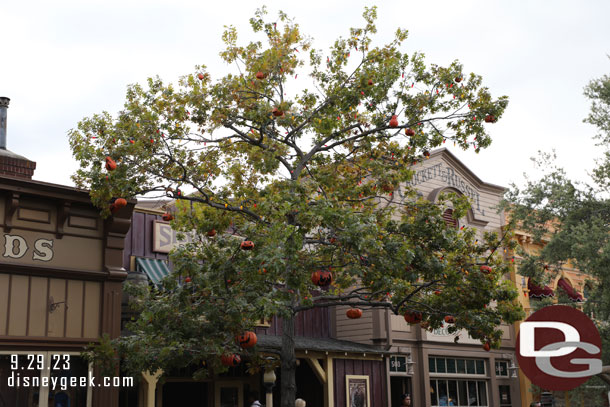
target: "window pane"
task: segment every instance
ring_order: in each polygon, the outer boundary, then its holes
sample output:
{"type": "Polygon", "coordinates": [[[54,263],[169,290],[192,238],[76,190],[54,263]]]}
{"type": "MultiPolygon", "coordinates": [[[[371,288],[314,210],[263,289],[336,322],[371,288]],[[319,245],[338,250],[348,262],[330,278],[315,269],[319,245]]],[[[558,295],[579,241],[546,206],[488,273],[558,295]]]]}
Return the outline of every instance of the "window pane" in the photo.
{"type": "Polygon", "coordinates": [[[487,397],[486,386],[486,382],[480,381],[478,383],[479,404],[483,406],[487,406],[487,397]]]}
{"type": "Polygon", "coordinates": [[[436,361],[437,362],[436,365],[437,367],[436,372],[439,373],[446,373],[445,364],[445,359],[443,358],[437,358],[436,361]]]}
{"type": "Polygon", "coordinates": [[[508,375],[508,362],[504,361],[498,361],[500,362],[496,362],[496,376],[500,376],[507,377],[508,375]]]}
{"type": "Polygon", "coordinates": [[[477,389],[476,382],[474,381],[468,381],[468,391],[469,397],[468,402],[468,406],[478,406],[477,389]]]}
{"type": "Polygon", "coordinates": [[[432,406],[438,406],[438,400],[437,393],[438,395],[437,386],[437,381],[435,380],[431,380],[430,382],[431,402],[432,406]]]}
{"type": "Polygon", "coordinates": [[[470,359],[469,359],[467,360],[466,361],[467,369],[467,373],[470,374],[475,374],[475,364],[474,360],[470,359]]]}
{"type": "Polygon", "coordinates": [[[511,406],[510,387],[509,385],[500,385],[499,387],[500,403],[501,406],[511,406]]]}
{"type": "Polygon", "coordinates": [[[468,401],[467,382],[465,381],[460,381],[458,382],[459,390],[459,405],[462,406],[468,406],[468,401]]]}
{"type": "Polygon", "coordinates": [[[484,360],[476,360],[476,373],[479,374],[485,374],[485,365],[484,360]]]}
{"type": "MultiPolygon", "coordinates": [[[[76,355],[71,355],[69,359],[69,369],[51,370],[51,379],[56,378],[58,383],[62,381],[70,383],[72,377],[77,377],[77,387],[68,387],[67,390],[62,390],[58,385],[55,389],[49,388],[49,406],[56,406],[85,407],[87,396],[87,386],[80,386],[80,377],[87,377],[88,373],[88,366],[86,361],[76,355]]],[[[68,366],[68,364],[64,364],[65,359],[62,358],[62,355],[52,355],[51,359],[51,363],[60,367],[68,366]]]]}
{"type": "Polygon", "coordinates": [[[431,373],[435,373],[436,371],[436,369],[435,358],[431,357],[429,357],[429,370],[431,373]]]}
{"type": "Polygon", "coordinates": [[[458,404],[457,381],[453,380],[449,381],[448,382],[448,387],[449,393],[448,406],[454,406],[458,405],[458,404]]]}
{"type": "Polygon", "coordinates": [[[439,405],[442,406],[448,406],[448,398],[447,385],[447,381],[445,380],[438,380],[438,391],[439,405]]]}
{"type": "Polygon", "coordinates": [[[38,406],[39,402],[40,372],[37,368],[44,367],[44,359],[37,359],[37,357],[44,358],[43,354],[33,354],[16,356],[6,355],[0,355],[0,406],[18,406],[31,407],[38,406]],[[15,381],[14,386],[8,387],[8,378],[12,375],[20,378],[20,386],[15,381]],[[29,386],[22,385],[27,379],[29,386]]]}
{"type": "Polygon", "coordinates": [[[446,361],[447,365],[447,373],[456,373],[456,360],[454,359],[449,359],[449,357],[446,361]]]}
{"type": "Polygon", "coordinates": [[[464,359],[457,359],[457,373],[466,373],[466,364],[464,359]]]}

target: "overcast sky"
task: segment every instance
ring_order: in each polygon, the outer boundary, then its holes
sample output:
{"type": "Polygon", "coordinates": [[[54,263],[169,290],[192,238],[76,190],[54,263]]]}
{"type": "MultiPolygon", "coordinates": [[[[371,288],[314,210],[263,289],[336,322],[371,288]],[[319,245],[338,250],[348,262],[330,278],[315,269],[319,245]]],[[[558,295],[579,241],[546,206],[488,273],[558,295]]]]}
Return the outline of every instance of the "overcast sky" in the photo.
{"type": "MultiPolygon", "coordinates": [[[[121,109],[127,85],[158,74],[163,80],[175,82],[179,76],[192,72],[195,64],[205,64],[217,79],[227,69],[219,57],[223,26],[231,24],[238,28],[244,41],[249,33],[248,19],[257,8],[265,3],[273,16],[280,8],[296,19],[304,32],[314,38],[316,48],[324,48],[339,36],[347,36],[349,27],[360,25],[363,6],[376,4],[369,1],[235,1],[139,0],[61,1],[4,1],[0,7],[0,95],[12,98],[8,113],[8,148],[38,163],[34,179],[71,185],[70,176],[77,167],[69,149],[67,132],[83,118],[105,110],[114,114],[121,109]]],[[[510,102],[504,117],[490,128],[493,145],[477,155],[449,147],[473,171],[484,181],[505,186],[521,180],[523,172],[533,172],[530,158],[540,150],[557,149],[560,163],[573,178],[584,180],[600,150],[594,146],[595,128],[582,122],[589,109],[589,103],[583,95],[583,87],[592,79],[610,73],[610,44],[610,1],[509,0],[501,1],[377,1],[379,33],[374,44],[387,42],[399,26],[409,30],[410,35],[404,46],[406,52],[423,51],[428,62],[444,65],[457,58],[464,64],[464,71],[480,74],[494,96],[508,95],[510,102]]]]}

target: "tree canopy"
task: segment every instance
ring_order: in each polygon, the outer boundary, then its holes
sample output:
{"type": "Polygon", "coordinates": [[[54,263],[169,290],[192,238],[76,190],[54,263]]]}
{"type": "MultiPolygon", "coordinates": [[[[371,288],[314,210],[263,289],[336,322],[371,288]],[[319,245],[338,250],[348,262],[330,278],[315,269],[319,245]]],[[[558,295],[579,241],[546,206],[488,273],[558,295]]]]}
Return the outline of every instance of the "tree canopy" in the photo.
{"type": "MultiPolygon", "coordinates": [[[[603,156],[596,163],[590,182],[571,180],[563,169],[554,164],[555,154],[542,152],[534,161],[547,171],[540,179],[528,180],[522,188],[513,187],[507,197],[512,215],[512,221],[521,228],[531,233],[535,241],[544,242],[540,251],[536,253],[523,253],[524,259],[518,272],[542,282],[561,273],[564,267],[574,267],[590,276],[587,286],[587,296],[584,310],[595,320],[603,340],[602,354],[605,366],[610,364],[609,344],[610,330],[610,264],[610,173],[610,76],[604,76],[590,82],[585,89],[585,95],[591,102],[591,111],[585,122],[595,125],[599,131],[596,137],[603,156]]],[[[610,375],[605,379],[610,384],[610,375]]]]}
{"type": "Polygon", "coordinates": [[[469,204],[465,197],[449,194],[432,203],[419,198],[407,184],[413,173],[412,166],[427,159],[430,150],[447,142],[478,151],[492,143],[487,130],[501,117],[508,102],[506,97],[493,98],[478,75],[466,74],[457,60],[446,67],[425,64],[423,54],[403,52],[407,30],[397,29],[393,42],[374,47],[376,8],[365,8],[363,25],[336,41],[327,52],[315,49],[293,20],[282,12],[272,21],[263,7],[250,20],[254,40],[241,46],[236,28],[228,27],[222,36],[227,48],[219,55],[227,64],[227,74],[215,81],[202,65],[173,85],[151,77],[145,86],[129,85],[124,109],[115,117],[105,112],[82,120],[70,134],[71,149],[81,166],[73,178],[79,186],[90,188],[93,201],[108,215],[120,208],[119,199],[145,194],[176,199],[173,228],[193,234],[193,241],[177,249],[172,256],[175,274],[159,288],[141,292],[136,306],[142,315],[130,328],[134,335],[113,340],[112,346],[125,358],[126,367],[134,372],[197,365],[201,375],[223,370],[221,355],[240,354],[257,370],[263,349],[241,349],[234,337],[252,329],[261,318],[281,317],[283,326],[281,361],[282,406],[294,406],[295,384],[294,315],[311,308],[344,305],[366,309],[380,306],[426,324],[431,329],[441,326],[446,315],[456,318],[449,331],[466,329],[488,347],[498,347],[501,339],[500,321],[511,323],[523,317],[514,286],[502,278],[509,268],[498,248],[509,240],[495,233],[448,227],[441,216],[447,207],[453,208],[456,219],[465,215],[469,204]]]}

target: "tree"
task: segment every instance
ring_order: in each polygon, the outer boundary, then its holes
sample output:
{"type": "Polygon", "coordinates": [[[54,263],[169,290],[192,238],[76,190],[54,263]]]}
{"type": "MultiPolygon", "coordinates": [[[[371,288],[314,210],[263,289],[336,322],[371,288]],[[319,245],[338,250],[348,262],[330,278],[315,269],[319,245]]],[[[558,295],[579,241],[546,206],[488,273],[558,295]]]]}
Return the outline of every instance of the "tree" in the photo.
{"type": "MultiPolygon", "coordinates": [[[[507,197],[507,202],[510,206],[513,223],[531,232],[536,241],[548,240],[539,253],[524,253],[524,260],[520,267],[520,274],[542,281],[561,272],[562,268],[569,264],[592,277],[588,284],[590,290],[584,309],[596,322],[606,351],[602,353],[604,364],[610,365],[610,355],[608,351],[610,343],[610,292],[607,288],[610,284],[610,201],[607,196],[610,189],[610,76],[606,76],[589,82],[584,94],[592,101],[591,111],[585,122],[595,125],[601,131],[596,137],[604,155],[593,172],[591,183],[572,181],[562,169],[554,165],[555,154],[541,153],[535,162],[547,172],[540,179],[527,181],[523,188],[513,187],[507,197]]],[[[602,378],[610,385],[610,366],[606,366],[602,378]]]]}
{"type": "Polygon", "coordinates": [[[465,75],[457,60],[447,67],[426,66],[422,54],[407,55],[400,50],[408,31],[397,29],[393,42],[381,47],[372,47],[371,35],[375,33],[376,8],[364,9],[364,27],[351,29],[348,37],[336,40],[327,55],[315,49],[293,21],[280,11],[277,21],[269,22],[264,8],[249,20],[254,33],[264,40],[238,46],[237,30],[230,26],[222,36],[227,48],[220,56],[236,69],[214,83],[202,65],[175,86],[150,78],[147,87],[129,86],[124,109],[114,118],[105,113],[82,120],[69,136],[74,155],[81,165],[74,178],[78,185],[90,188],[93,201],[108,215],[117,208],[115,198],[159,193],[178,202],[173,226],[185,232],[194,231],[193,241],[173,253],[175,272],[184,280],[166,279],[161,289],[143,292],[138,303],[141,315],[131,328],[135,335],[114,340],[111,345],[125,358],[126,367],[134,372],[198,364],[200,375],[222,370],[220,356],[241,352],[255,370],[262,364],[258,350],[240,350],[234,337],[252,328],[255,321],[274,316],[282,318],[281,379],[282,406],[294,406],[295,390],[294,318],[297,313],[320,306],[383,307],[421,319],[432,329],[440,327],[445,316],[456,316],[450,332],[464,328],[486,345],[499,346],[501,320],[511,323],[522,317],[515,288],[501,278],[508,268],[497,250],[504,237],[491,233],[478,237],[473,229],[453,230],[442,219],[443,209],[452,204],[456,218],[465,215],[469,202],[452,194],[434,203],[419,199],[405,184],[412,175],[411,165],[427,158],[429,150],[449,140],[464,148],[484,149],[492,142],[485,128],[501,118],[508,98],[493,99],[478,75],[465,75]],[[240,250],[241,239],[254,243],[253,250],[240,250]],[[301,83],[297,78],[309,74],[310,80],[301,83]],[[494,299],[497,306],[486,307],[494,299]]]}

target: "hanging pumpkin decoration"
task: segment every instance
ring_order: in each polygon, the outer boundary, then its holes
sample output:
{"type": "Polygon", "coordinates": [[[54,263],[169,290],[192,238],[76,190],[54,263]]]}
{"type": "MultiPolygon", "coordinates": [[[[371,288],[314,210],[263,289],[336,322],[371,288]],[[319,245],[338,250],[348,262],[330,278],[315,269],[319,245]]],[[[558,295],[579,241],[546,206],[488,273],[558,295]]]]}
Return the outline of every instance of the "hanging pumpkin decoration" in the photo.
{"type": "Polygon", "coordinates": [[[239,355],[235,354],[226,354],[221,356],[221,363],[226,366],[233,367],[239,365],[241,361],[241,357],[239,355]]]}
{"type": "Polygon", "coordinates": [[[257,336],[255,332],[249,331],[245,331],[242,335],[238,335],[236,338],[237,341],[242,348],[247,349],[251,348],[255,346],[257,342],[257,336]]]}
{"type": "Polygon", "coordinates": [[[484,265],[482,266],[480,266],[480,271],[485,274],[490,274],[492,271],[491,267],[484,265]]]}
{"type": "Polygon", "coordinates": [[[405,134],[410,137],[415,135],[415,131],[413,129],[409,128],[405,129],[405,134]]]}
{"type": "Polygon", "coordinates": [[[421,322],[423,318],[422,313],[417,311],[412,311],[408,310],[410,311],[405,312],[404,317],[406,322],[410,324],[417,324],[421,322]]]}
{"type": "Polygon", "coordinates": [[[217,230],[213,229],[209,231],[208,230],[207,235],[209,237],[214,237],[216,235],[216,231],[217,230]]]}
{"type": "Polygon", "coordinates": [[[162,215],[162,219],[165,221],[170,221],[174,219],[174,216],[170,213],[165,213],[162,215]]]}
{"type": "Polygon", "coordinates": [[[490,342],[486,342],[483,346],[483,349],[488,352],[490,351],[491,347],[490,342]]]}
{"type": "Polygon", "coordinates": [[[392,116],[389,122],[389,126],[393,128],[397,127],[398,125],[397,115],[392,115],[392,116]]]}
{"type": "Polygon", "coordinates": [[[254,248],[254,243],[251,241],[246,240],[242,242],[241,243],[240,248],[243,250],[250,250],[254,248]]]}
{"type": "Polygon", "coordinates": [[[453,316],[449,315],[448,315],[444,317],[444,321],[449,324],[454,324],[455,322],[455,318],[453,316]]]}
{"type": "Polygon", "coordinates": [[[257,79],[261,80],[266,78],[267,76],[267,74],[263,72],[259,71],[255,75],[257,79]]]}
{"type": "Polygon", "coordinates": [[[373,80],[371,79],[369,79],[367,83],[368,83],[369,86],[372,86],[373,84],[373,80]]]}
{"type": "Polygon", "coordinates": [[[197,77],[198,77],[199,80],[203,80],[204,79],[204,75],[202,73],[198,73],[197,77]]]}
{"type": "Polygon", "coordinates": [[[113,171],[116,169],[117,165],[116,163],[110,156],[106,156],[105,161],[105,167],[107,171],[113,171]]]}
{"type": "Polygon", "coordinates": [[[460,76],[459,76],[455,78],[455,82],[459,83],[460,82],[461,82],[463,78],[460,76]]]}
{"type": "Polygon", "coordinates": [[[191,277],[189,277],[187,276],[184,281],[186,282],[184,283],[190,283],[192,281],[191,277]]]}
{"type": "Polygon", "coordinates": [[[314,272],[313,272],[311,276],[311,281],[316,285],[322,287],[330,285],[333,279],[333,277],[332,272],[325,270],[318,270],[314,272]]]}
{"type": "Polygon", "coordinates": [[[272,111],[273,116],[278,117],[283,116],[284,114],[284,112],[280,109],[276,107],[272,111]]]}
{"type": "Polygon", "coordinates": [[[426,158],[429,158],[430,156],[430,152],[428,151],[424,151],[423,154],[426,158]]]}
{"type": "Polygon", "coordinates": [[[361,318],[362,314],[362,310],[357,308],[350,308],[352,309],[348,309],[346,312],[347,317],[351,319],[357,319],[361,318]]]}
{"type": "Polygon", "coordinates": [[[110,205],[110,208],[112,212],[115,212],[120,209],[126,206],[127,205],[127,201],[123,198],[119,198],[115,200],[113,204],[110,205]]]}
{"type": "Polygon", "coordinates": [[[486,123],[491,123],[495,122],[495,116],[491,115],[486,115],[484,120],[485,120],[486,123]]]}

